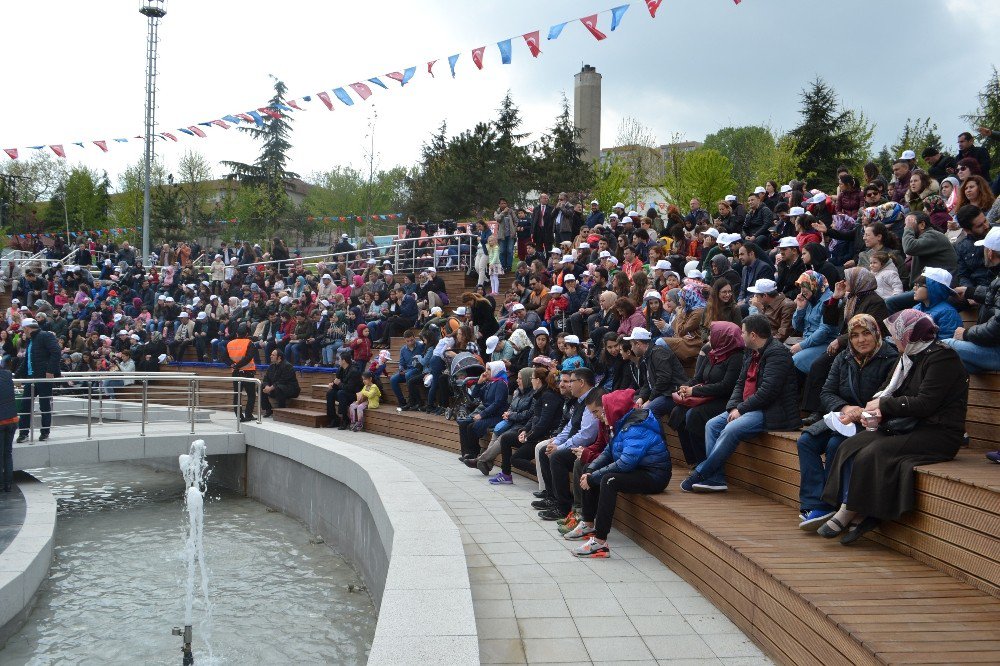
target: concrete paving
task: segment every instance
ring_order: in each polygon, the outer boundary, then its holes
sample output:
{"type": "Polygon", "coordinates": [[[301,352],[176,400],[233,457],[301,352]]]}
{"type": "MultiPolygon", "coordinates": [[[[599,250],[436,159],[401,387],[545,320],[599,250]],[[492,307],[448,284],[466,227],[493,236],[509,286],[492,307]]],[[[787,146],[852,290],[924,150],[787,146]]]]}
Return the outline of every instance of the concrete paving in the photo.
{"type": "Polygon", "coordinates": [[[323,434],[392,457],[408,468],[428,487],[460,530],[466,554],[480,644],[480,657],[483,664],[572,663],[698,664],[702,665],[753,666],[773,663],[741,631],[695,589],[616,529],[608,536],[613,556],[606,560],[577,560],[569,551],[579,543],[566,541],[557,534],[554,523],[542,522],[530,505],[535,484],[517,476],[513,486],[490,487],[485,477],[459,463],[454,453],[378,435],[326,430],[323,434]]]}

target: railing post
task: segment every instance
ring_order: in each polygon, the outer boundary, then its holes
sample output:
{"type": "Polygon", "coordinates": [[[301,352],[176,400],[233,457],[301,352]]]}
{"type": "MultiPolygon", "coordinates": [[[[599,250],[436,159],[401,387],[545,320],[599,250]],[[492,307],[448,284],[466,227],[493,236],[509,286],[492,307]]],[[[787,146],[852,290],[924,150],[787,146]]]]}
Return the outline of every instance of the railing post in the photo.
{"type": "Polygon", "coordinates": [[[257,418],[256,423],[261,424],[262,422],[262,411],[263,413],[262,404],[262,382],[258,380],[255,380],[256,385],[257,397],[257,418]]]}
{"type": "MultiPolygon", "coordinates": [[[[98,390],[99,411],[98,415],[99,419],[99,424],[103,426],[103,390],[98,390]]],[[[88,382],[89,390],[92,390],[92,386],[93,382],[88,382]]]]}
{"type": "MultiPolygon", "coordinates": [[[[29,441],[34,444],[34,424],[35,426],[33,415],[36,398],[35,384],[31,383],[28,387],[30,391],[29,395],[30,399],[28,406],[28,408],[29,441]]],[[[40,398],[38,401],[39,411],[41,411],[40,398]]]]}
{"type": "Polygon", "coordinates": [[[141,427],[140,436],[145,436],[148,404],[148,379],[143,379],[141,411],[141,427]]]}
{"type": "Polygon", "coordinates": [[[93,401],[92,388],[92,384],[88,382],[87,418],[87,440],[92,439],[92,407],[93,401]]]}
{"type": "Polygon", "coordinates": [[[189,382],[188,407],[190,423],[190,433],[195,434],[195,420],[194,397],[196,389],[196,381],[192,378],[189,382]]]}

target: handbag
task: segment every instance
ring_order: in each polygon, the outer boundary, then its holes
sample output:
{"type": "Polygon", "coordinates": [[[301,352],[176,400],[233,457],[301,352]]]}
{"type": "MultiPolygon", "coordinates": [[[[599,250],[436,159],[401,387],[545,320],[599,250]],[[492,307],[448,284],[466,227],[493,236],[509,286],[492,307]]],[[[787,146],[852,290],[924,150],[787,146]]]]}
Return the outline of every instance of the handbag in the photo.
{"type": "Polygon", "coordinates": [[[671,397],[675,405],[691,408],[705,404],[715,399],[714,397],[691,396],[684,398],[677,392],[672,392],[671,397]]]}
{"type": "Polygon", "coordinates": [[[896,417],[884,422],[879,426],[878,430],[888,435],[897,435],[906,434],[914,430],[920,422],[916,417],[896,417]]]}

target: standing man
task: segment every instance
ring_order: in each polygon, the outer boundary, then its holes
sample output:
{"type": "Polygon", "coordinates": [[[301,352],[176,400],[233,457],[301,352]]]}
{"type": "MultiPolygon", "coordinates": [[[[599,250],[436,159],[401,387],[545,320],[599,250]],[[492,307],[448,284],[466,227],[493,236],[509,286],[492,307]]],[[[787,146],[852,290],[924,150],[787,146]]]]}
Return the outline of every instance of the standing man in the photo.
{"type": "Polygon", "coordinates": [[[923,150],[922,157],[929,166],[928,173],[932,179],[937,180],[940,184],[948,175],[955,175],[957,168],[956,159],[950,155],[944,154],[936,146],[929,146],[923,150]]]}
{"type": "Polygon", "coordinates": [[[588,228],[593,229],[597,226],[604,223],[605,217],[604,213],[600,209],[599,201],[595,199],[590,202],[591,209],[585,223],[588,228]]]}
{"type": "MultiPolygon", "coordinates": [[[[61,349],[54,335],[50,332],[40,330],[38,323],[33,318],[26,318],[21,322],[22,333],[28,340],[24,359],[17,369],[16,377],[20,379],[51,378],[60,376],[60,365],[61,349]]],[[[24,413],[20,415],[18,443],[25,441],[28,437],[28,430],[31,425],[34,399],[37,396],[42,423],[39,441],[48,440],[52,414],[52,399],[53,383],[39,382],[26,387],[25,394],[24,413]]]]}
{"type": "MultiPolygon", "coordinates": [[[[960,160],[966,158],[973,158],[979,163],[983,177],[988,181],[990,180],[991,160],[989,153],[984,147],[979,146],[975,146],[972,134],[968,132],[964,132],[958,136],[958,143],[959,151],[956,160],[960,160]]],[[[981,135],[985,133],[980,129],[981,135]]],[[[986,135],[990,136],[992,132],[986,135]]]]}
{"type": "Polygon", "coordinates": [[[517,221],[514,211],[510,208],[506,199],[501,198],[494,214],[494,219],[497,224],[497,238],[500,249],[500,261],[505,273],[511,272],[513,263],[514,247],[518,228],[517,221]]]}
{"type": "Polygon", "coordinates": [[[277,407],[284,408],[287,400],[300,396],[300,388],[293,365],[285,360],[284,353],[277,349],[271,351],[269,368],[264,373],[261,401],[262,416],[266,418],[272,416],[272,399],[277,407]]]}
{"type": "Polygon", "coordinates": [[[555,213],[554,208],[549,205],[549,195],[543,192],[539,197],[539,204],[532,210],[531,220],[532,238],[537,248],[542,252],[543,256],[547,256],[551,250],[553,241],[553,221],[555,213]]]}
{"type": "Polygon", "coordinates": [[[13,471],[12,448],[19,418],[17,412],[13,379],[12,375],[7,369],[0,369],[0,477],[2,481],[3,492],[12,492],[13,471]]]}
{"type": "MultiPolygon", "coordinates": [[[[246,324],[240,324],[235,338],[226,343],[226,350],[234,378],[243,377],[251,378],[255,376],[256,368],[255,362],[256,348],[252,345],[246,324]]],[[[241,421],[249,421],[253,419],[253,412],[256,405],[256,387],[249,383],[234,381],[234,408],[241,421]],[[245,410],[241,411],[241,383],[247,395],[247,405],[245,410]]]]}

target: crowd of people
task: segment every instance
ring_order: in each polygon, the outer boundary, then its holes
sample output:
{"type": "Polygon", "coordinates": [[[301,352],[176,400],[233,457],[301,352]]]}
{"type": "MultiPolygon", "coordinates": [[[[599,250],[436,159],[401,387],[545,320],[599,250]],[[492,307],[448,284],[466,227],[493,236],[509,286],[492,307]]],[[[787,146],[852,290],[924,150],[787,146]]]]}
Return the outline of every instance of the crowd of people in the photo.
{"type": "MultiPolygon", "coordinates": [[[[878,524],[912,508],[913,466],[948,459],[962,446],[969,374],[1000,370],[1000,227],[1000,205],[991,186],[988,154],[965,133],[954,158],[935,149],[902,152],[888,175],[869,163],[859,175],[838,169],[836,191],[821,192],[800,179],[781,185],[770,180],[741,201],[733,194],[707,207],[694,198],[683,216],[677,206],[640,213],[617,203],[608,212],[561,192],[553,205],[546,193],[528,210],[501,200],[495,212],[469,224],[407,222],[400,246],[386,251],[369,236],[356,248],[345,235],[326,259],[304,261],[275,238],[266,250],[249,242],[205,251],[187,245],[163,246],[147,267],[128,245],[103,244],[98,276],[89,267],[95,249],[81,243],[70,266],[56,261],[16,277],[0,340],[3,357],[16,376],[33,376],[32,332],[49,334],[58,371],[93,370],[110,373],[101,386],[110,395],[125,383],[114,372],[151,371],[173,361],[224,363],[237,375],[253,376],[262,357],[269,360],[260,407],[265,416],[299,394],[294,367],[328,368],[327,425],[359,430],[366,410],[379,408],[386,378],[401,411],[425,410],[458,421],[464,462],[500,485],[513,483],[512,466],[532,471],[540,481],[535,507],[570,539],[582,539],[579,556],[604,557],[617,492],[659,493],[672,476],[663,428],[675,429],[691,473],[679,486],[686,492],[725,492],[724,465],[745,438],[767,430],[800,430],[801,527],[851,542],[878,524]],[[478,285],[452,304],[439,270],[466,270],[478,285]],[[470,386],[455,381],[458,362],[480,358],[483,370],[470,386]],[[405,340],[396,360],[386,350],[392,337],[405,340]],[[512,286],[501,294],[500,277],[507,275],[512,286]]],[[[256,405],[250,391],[240,416],[250,419],[256,405]]]]}

